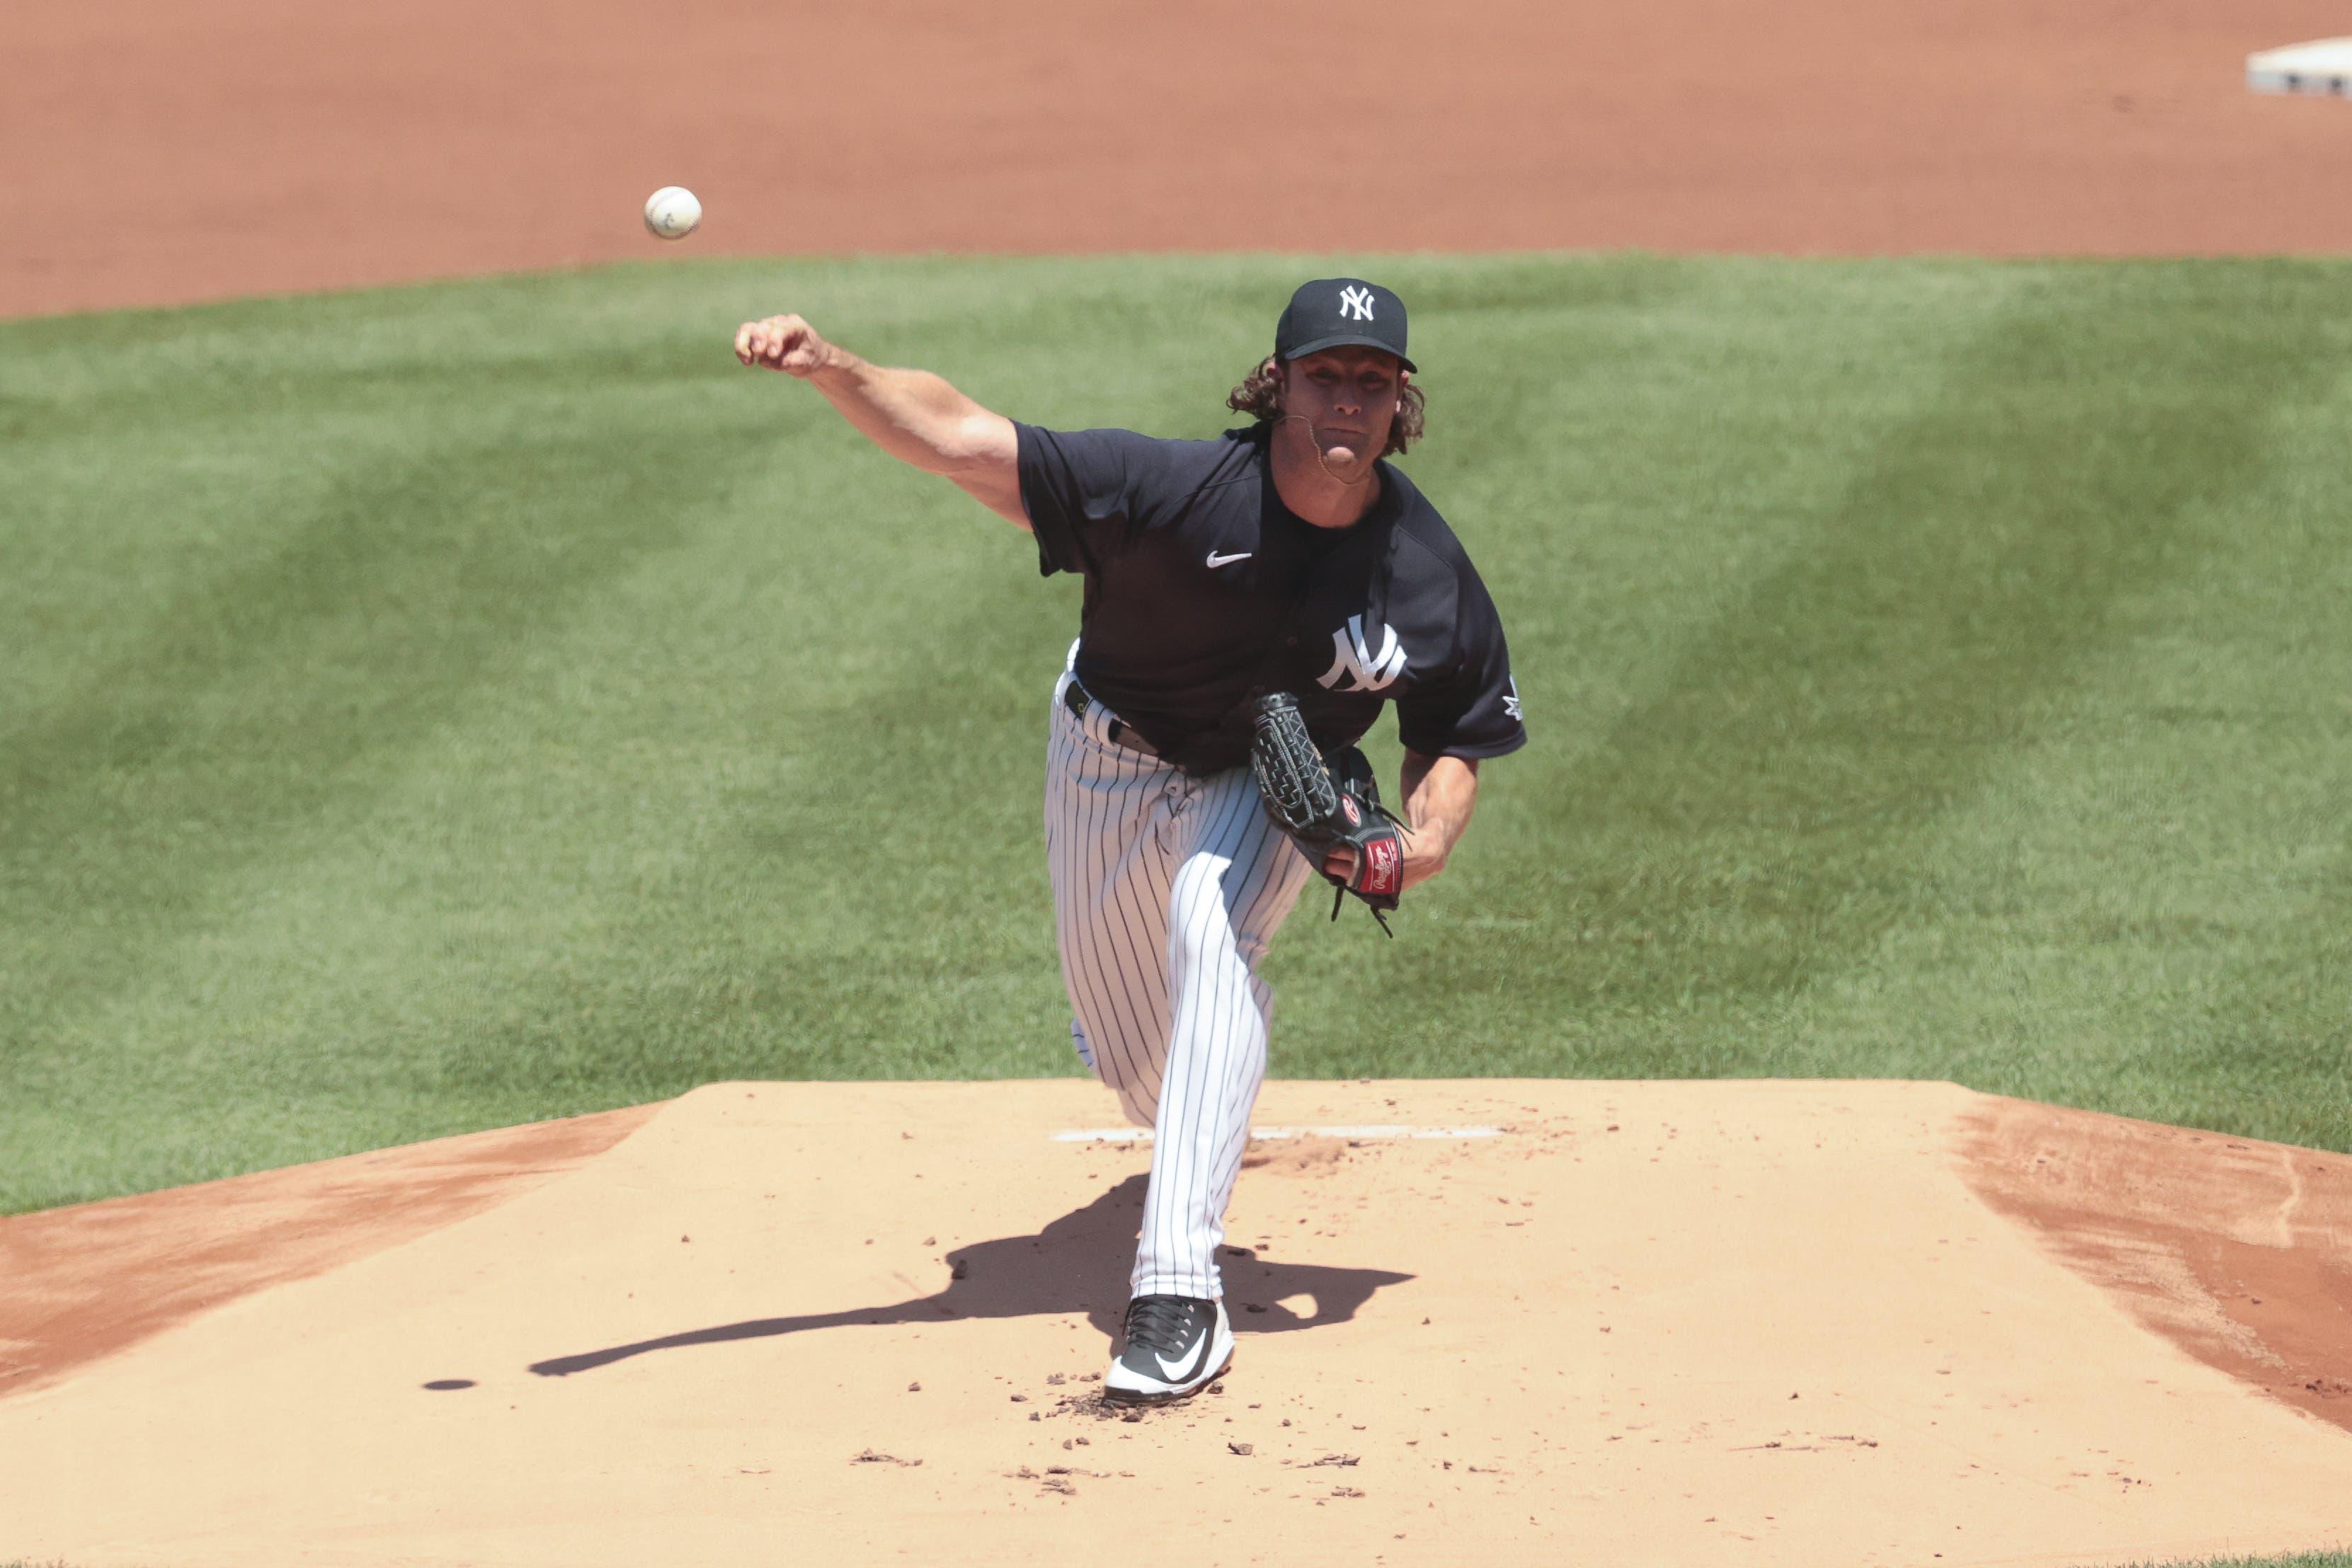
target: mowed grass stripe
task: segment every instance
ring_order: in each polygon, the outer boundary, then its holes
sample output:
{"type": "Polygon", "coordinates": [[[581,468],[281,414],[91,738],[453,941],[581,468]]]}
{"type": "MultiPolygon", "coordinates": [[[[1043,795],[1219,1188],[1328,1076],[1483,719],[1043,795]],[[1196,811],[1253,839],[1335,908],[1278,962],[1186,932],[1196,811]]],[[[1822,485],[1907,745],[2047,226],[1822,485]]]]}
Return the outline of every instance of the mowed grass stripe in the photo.
{"type": "Polygon", "coordinates": [[[1018,417],[1206,434],[1297,277],[1371,266],[1406,292],[1433,393],[1433,437],[1410,465],[1470,542],[1507,613],[1537,743],[1493,768],[1478,828],[1395,942],[1306,910],[1276,946],[1277,1073],[1919,1073],[2110,1109],[2183,1108],[2227,1130],[2347,1147],[2340,842],[2314,843],[2315,773],[2346,752],[2331,487],[2351,271],[2327,264],[1811,264],[1622,257],[1555,259],[963,261],[666,267],[0,328],[0,481],[39,498],[0,538],[38,568],[0,584],[15,687],[1,715],[0,1203],[24,1208],[667,1094],[718,1076],[982,1076],[1071,1071],[1035,821],[1045,685],[1075,626],[1075,584],[1038,582],[1028,542],[950,490],[874,455],[810,393],[736,368],[725,343],[741,316],[798,307],[876,358],[930,364],[1018,417]],[[2193,854],[2162,852],[2161,821],[2181,821],[2193,854]]]}
{"type": "Polygon", "coordinates": [[[2352,735],[2343,697],[2310,676],[2343,658],[2334,612],[2352,595],[2352,563],[2294,494],[2340,439],[2340,418],[2320,402],[2274,408],[2263,435],[2265,456],[2230,505],[2192,507],[2174,549],[2194,570],[2166,572],[2114,599],[2099,649],[2078,662],[2066,698],[2007,757],[1972,805],[1948,815],[1922,847],[1919,906],[1772,1027],[1794,1048],[1793,1067],[1878,1052],[1894,1072],[1943,1071],[1986,1090],[2031,1093],[2193,1126],[2261,1126],[2289,1142],[2326,1143],[2339,1137],[2346,1074],[2347,871],[2341,780],[2352,775],[2352,735]],[[2248,517],[2278,520],[2252,543],[2242,529],[2248,517]],[[1910,1017],[1918,1028],[1890,1031],[1887,1020],[1910,1017]]]}

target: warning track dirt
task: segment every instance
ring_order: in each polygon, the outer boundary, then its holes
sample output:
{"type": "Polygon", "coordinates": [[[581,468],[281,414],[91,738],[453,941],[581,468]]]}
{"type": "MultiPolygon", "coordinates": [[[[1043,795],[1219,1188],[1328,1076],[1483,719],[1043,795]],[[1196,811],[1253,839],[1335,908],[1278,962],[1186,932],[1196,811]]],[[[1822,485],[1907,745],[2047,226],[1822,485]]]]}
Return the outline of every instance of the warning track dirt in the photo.
{"type": "Polygon", "coordinates": [[[1809,254],[2250,254],[2352,250],[2352,139],[2342,103],[2256,98],[2243,83],[2248,52],[2343,30],[2334,0],[1796,0],[1730,6],[1713,0],[1491,0],[1470,13],[1412,0],[1358,0],[1342,14],[1210,0],[1140,7],[1030,0],[1015,11],[929,0],[826,7],[684,0],[652,7],[616,0],[415,0],[395,6],[312,5],[288,0],[88,0],[13,7],[0,66],[0,188],[17,193],[0,248],[0,317],[650,257],[639,211],[657,186],[689,184],[708,208],[691,254],[1454,250],[1611,247],[1809,254]]]}

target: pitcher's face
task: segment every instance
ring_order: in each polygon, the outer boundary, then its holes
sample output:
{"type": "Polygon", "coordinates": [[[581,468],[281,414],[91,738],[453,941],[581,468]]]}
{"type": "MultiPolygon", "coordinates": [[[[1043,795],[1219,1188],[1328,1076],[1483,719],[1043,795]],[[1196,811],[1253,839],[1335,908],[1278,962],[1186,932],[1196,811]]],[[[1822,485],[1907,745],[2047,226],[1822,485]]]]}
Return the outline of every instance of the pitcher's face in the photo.
{"type": "Polygon", "coordinates": [[[1326,467],[1336,473],[1351,474],[1366,469],[1385,449],[1401,393],[1401,368],[1395,356],[1382,350],[1352,345],[1320,350],[1284,365],[1283,415],[1287,420],[1303,422],[1326,467]]]}

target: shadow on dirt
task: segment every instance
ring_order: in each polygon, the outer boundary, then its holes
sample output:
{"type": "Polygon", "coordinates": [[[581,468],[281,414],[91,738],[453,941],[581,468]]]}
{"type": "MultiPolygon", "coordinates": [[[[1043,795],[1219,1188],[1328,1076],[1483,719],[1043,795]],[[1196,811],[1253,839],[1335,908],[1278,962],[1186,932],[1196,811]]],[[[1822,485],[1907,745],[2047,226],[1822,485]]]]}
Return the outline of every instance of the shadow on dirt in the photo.
{"type": "MultiPolygon", "coordinates": [[[[545,1377],[586,1372],[648,1353],[842,1327],[1080,1312],[1106,1337],[1118,1333],[1128,1299],[1128,1272],[1141,1213],[1146,1178],[1139,1174],[1126,1179],[1087,1206],[1051,1222],[1035,1234],[986,1240],[950,1251],[950,1282],[933,1295],[880,1305],[829,1312],[740,1322],[534,1363],[529,1370],[545,1377]]],[[[1413,1278],[1400,1272],[1275,1262],[1229,1246],[1221,1258],[1229,1310],[1236,1333],[1289,1332],[1348,1321],[1379,1289],[1413,1278]],[[1316,1315],[1303,1318],[1279,1302],[1302,1294],[1314,1297],[1316,1315]]]]}

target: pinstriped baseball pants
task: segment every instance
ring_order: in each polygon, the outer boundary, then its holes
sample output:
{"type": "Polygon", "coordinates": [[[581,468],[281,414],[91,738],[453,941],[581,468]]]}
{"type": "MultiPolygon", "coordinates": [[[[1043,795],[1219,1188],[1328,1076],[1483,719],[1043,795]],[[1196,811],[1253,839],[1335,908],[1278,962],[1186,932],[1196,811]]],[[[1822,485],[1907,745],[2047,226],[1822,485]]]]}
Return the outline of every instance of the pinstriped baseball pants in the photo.
{"type": "Polygon", "coordinates": [[[1064,706],[1065,672],[1052,704],[1044,814],[1059,946],[1078,1054],[1118,1097],[1129,1121],[1154,1130],[1153,1158],[1130,1293],[1221,1297],[1215,1254],[1246,1145],[1252,1107],[1265,1073],[1273,992],[1256,972],[1267,946],[1312,872],[1307,859],[1268,821],[1246,767],[1201,779],[1108,738],[1109,710],[1092,703],[1082,721],[1064,706]]]}

